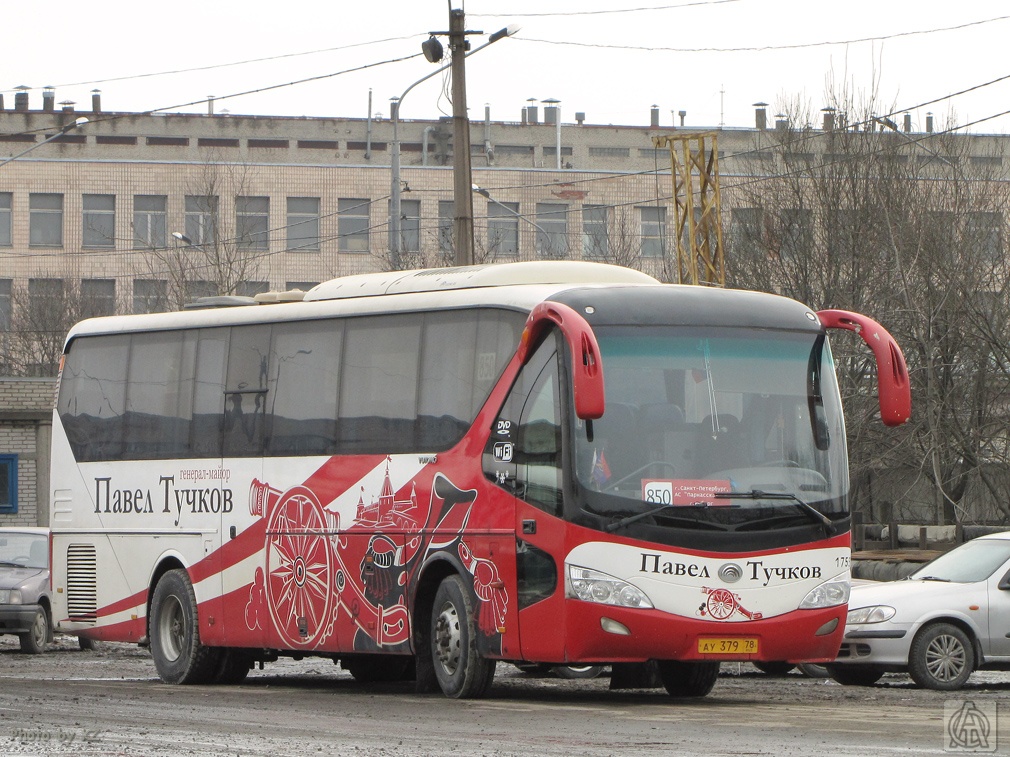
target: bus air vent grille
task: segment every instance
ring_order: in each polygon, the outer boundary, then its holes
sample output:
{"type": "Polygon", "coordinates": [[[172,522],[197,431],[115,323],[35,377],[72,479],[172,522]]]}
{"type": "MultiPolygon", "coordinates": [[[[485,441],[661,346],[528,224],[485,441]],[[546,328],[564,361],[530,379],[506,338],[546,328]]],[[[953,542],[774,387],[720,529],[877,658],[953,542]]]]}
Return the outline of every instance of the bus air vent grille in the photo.
{"type": "Polygon", "coordinates": [[[95,546],[88,544],[70,544],[67,551],[67,596],[69,621],[95,623],[97,612],[97,563],[95,546]]]}

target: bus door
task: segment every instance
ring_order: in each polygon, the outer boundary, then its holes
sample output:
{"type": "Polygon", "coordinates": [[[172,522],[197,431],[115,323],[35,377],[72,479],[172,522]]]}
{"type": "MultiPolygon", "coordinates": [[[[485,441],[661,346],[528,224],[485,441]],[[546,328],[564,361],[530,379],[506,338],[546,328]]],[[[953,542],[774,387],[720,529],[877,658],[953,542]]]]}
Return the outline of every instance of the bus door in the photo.
{"type": "Polygon", "coordinates": [[[513,492],[515,508],[517,595],[521,652],[524,660],[556,662],[565,660],[564,548],[566,527],[562,517],[562,419],[559,380],[559,340],[552,332],[537,349],[520,373],[493,427],[485,455],[485,474],[500,486],[513,492]]]}
{"type": "Polygon", "coordinates": [[[232,328],[228,345],[221,420],[221,440],[220,485],[225,504],[220,513],[220,548],[210,566],[217,578],[217,584],[227,608],[220,624],[232,645],[263,644],[262,634],[267,625],[264,618],[255,616],[264,609],[250,606],[258,587],[254,584],[251,590],[246,587],[253,575],[242,567],[248,557],[262,550],[263,538],[259,519],[253,511],[257,500],[264,509],[270,497],[255,497],[252,492],[264,493],[256,485],[265,480],[263,462],[266,412],[268,400],[268,354],[271,328],[268,324],[232,328]]]}

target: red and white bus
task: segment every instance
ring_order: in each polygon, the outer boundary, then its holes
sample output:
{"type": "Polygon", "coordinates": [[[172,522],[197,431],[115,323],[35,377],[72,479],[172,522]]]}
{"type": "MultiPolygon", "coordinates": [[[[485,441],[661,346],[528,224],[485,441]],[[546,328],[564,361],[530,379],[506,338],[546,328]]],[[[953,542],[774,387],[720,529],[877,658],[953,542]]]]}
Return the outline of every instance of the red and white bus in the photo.
{"type": "Polygon", "coordinates": [[[721,661],[830,661],[844,630],[850,571],[847,458],[842,411],[826,329],[845,328],[859,333],[876,355],[882,420],[894,426],[909,417],[909,389],[902,353],[884,329],[866,317],[840,311],[815,312],[798,302],[769,294],[663,284],[627,268],[563,261],[358,275],[320,284],[299,302],[93,319],[77,324],[67,337],[53,427],[52,479],[53,619],[57,629],[92,639],[149,644],[160,677],[173,683],[240,682],[253,664],[286,655],[328,656],[362,680],[416,677],[418,690],[475,698],[489,689],[497,661],[616,665],[650,663],[671,695],[701,696],[712,688],[721,661]]]}

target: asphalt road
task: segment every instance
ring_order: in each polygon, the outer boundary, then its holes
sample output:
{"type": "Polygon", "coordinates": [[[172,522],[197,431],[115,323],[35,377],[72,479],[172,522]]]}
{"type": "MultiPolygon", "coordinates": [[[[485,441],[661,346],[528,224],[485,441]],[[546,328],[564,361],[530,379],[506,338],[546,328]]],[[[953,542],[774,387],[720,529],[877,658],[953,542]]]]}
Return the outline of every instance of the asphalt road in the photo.
{"type": "MultiPolygon", "coordinates": [[[[254,672],[239,686],[169,686],[158,681],[148,652],[133,646],[106,644],[94,652],[78,652],[76,640],[62,637],[44,656],[20,655],[15,637],[0,637],[0,755],[307,755],[551,755],[578,757],[585,755],[836,755],[949,754],[945,722],[967,702],[989,710],[1010,696],[1010,673],[976,673],[964,690],[951,694],[917,689],[905,675],[889,675],[873,688],[846,687],[793,673],[775,679],[746,664],[726,665],[712,694],[701,700],[673,700],[660,690],[609,691],[607,677],[584,682],[529,676],[501,663],[489,698],[454,702],[439,695],[415,695],[410,684],[361,685],[328,660],[283,660],[254,672]]],[[[1002,713],[1008,725],[992,723],[986,746],[1006,755],[1010,749],[1010,714],[1002,713]]]]}

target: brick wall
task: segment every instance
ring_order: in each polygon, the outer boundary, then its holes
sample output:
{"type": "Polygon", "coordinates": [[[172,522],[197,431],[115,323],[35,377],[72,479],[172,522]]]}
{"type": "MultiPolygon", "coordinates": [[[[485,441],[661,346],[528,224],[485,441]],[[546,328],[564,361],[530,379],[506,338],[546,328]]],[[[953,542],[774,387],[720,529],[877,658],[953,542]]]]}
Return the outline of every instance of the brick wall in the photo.
{"type": "Polygon", "coordinates": [[[55,379],[0,378],[0,454],[17,454],[17,513],[0,513],[0,526],[25,526],[48,525],[48,499],[49,447],[51,432],[51,417],[55,388],[55,379]]]}

